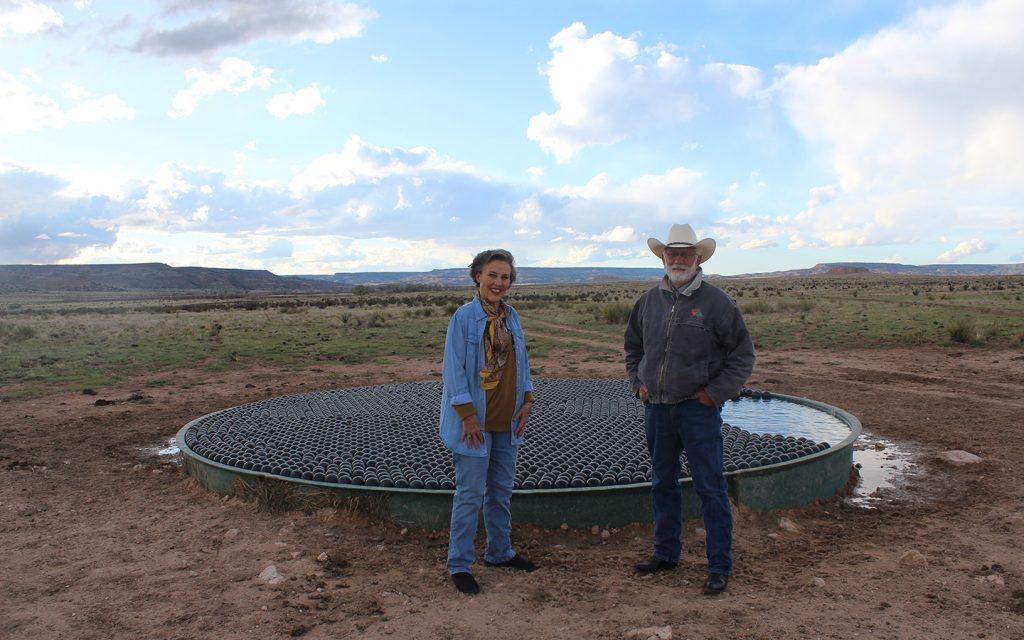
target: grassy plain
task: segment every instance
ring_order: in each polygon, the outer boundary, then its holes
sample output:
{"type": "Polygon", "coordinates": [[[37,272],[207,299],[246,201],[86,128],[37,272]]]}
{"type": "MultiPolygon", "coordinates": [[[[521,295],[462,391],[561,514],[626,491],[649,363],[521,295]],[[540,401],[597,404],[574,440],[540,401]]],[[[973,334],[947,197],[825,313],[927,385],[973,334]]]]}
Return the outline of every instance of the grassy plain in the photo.
{"type": "MultiPolygon", "coordinates": [[[[468,290],[328,295],[192,295],[66,294],[0,297],[0,400],[33,396],[59,388],[72,390],[113,384],[135,374],[195,368],[218,370],[259,363],[303,369],[359,362],[395,363],[404,358],[440,359],[449,314],[473,294],[468,290]]],[[[868,348],[923,345],[1024,347],[1024,277],[913,277],[844,276],[789,279],[714,280],[739,302],[757,347],[767,349],[802,345],[868,348]]],[[[628,284],[590,284],[574,286],[515,286],[508,298],[523,315],[530,352],[540,356],[573,340],[618,344],[633,301],[650,285],[628,284]],[[551,325],[559,325],[564,331],[552,332],[551,325]],[[540,330],[530,330],[531,319],[540,330]]],[[[613,350],[592,357],[615,357],[613,350]]]]}

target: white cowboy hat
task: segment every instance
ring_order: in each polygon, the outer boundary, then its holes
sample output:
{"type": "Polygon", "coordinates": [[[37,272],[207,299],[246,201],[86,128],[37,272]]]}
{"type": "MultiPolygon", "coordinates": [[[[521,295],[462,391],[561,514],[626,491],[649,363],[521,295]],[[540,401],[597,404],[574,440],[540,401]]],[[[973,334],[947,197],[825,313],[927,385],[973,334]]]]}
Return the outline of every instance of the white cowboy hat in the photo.
{"type": "Polygon", "coordinates": [[[707,238],[698,241],[695,233],[689,224],[673,224],[669,232],[667,242],[663,243],[655,238],[649,238],[647,242],[649,247],[655,255],[662,258],[665,247],[695,247],[700,257],[698,264],[705,262],[713,255],[716,247],[715,239],[707,238]]]}

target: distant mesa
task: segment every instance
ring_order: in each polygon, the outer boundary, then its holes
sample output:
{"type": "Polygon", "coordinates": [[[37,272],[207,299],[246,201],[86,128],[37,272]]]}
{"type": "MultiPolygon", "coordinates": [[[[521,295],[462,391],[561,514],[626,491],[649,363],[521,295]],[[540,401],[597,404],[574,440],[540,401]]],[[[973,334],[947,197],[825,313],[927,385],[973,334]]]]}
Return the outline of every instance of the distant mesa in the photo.
{"type": "MultiPolygon", "coordinates": [[[[517,285],[576,284],[626,282],[655,282],[664,274],[661,268],[569,267],[544,268],[540,267],[517,267],[517,285]]],[[[348,287],[363,286],[380,287],[385,286],[435,286],[441,288],[472,287],[467,267],[462,268],[438,269],[426,272],[370,272],[336,273],[332,275],[311,275],[299,277],[331,282],[348,287]]]]}
{"type": "Polygon", "coordinates": [[[830,266],[823,272],[830,275],[843,275],[863,273],[870,273],[869,269],[865,267],[843,266],[830,266]]]}
{"type": "Polygon", "coordinates": [[[841,263],[820,263],[808,269],[803,269],[745,274],[727,277],[736,279],[749,278],[786,278],[812,276],[831,276],[872,274],[877,275],[950,276],[993,276],[1024,275],[1024,263],[994,264],[952,264],[908,265],[891,263],[839,262],[841,263]]]}
{"type": "Polygon", "coordinates": [[[299,279],[277,276],[266,270],[256,270],[192,267],[173,267],[160,263],[132,264],[60,265],[0,265],[0,293],[83,292],[171,291],[199,290],[240,292],[255,291],[288,292],[320,290],[339,287],[299,279]]]}
{"type": "MultiPolygon", "coordinates": [[[[279,276],[265,270],[189,267],[173,267],[160,263],[134,264],[58,265],[0,265],[0,294],[60,292],[214,291],[228,293],[262,292],[283,293],[335,293],[360,287],[401,289],[430,288],[448,289],[472,286],[466,268],[439,269],[423,272],[361,272],[318,275],[279,276]]],[[[1008,264],[948,264],[919,266],[884,263],[822,263],[808,269],[707,277],[717,280],[760,278],[835,277],[874,275],[958,276],[991,276],[1024,275],[1024,263],[1008,264]]],[[[598,283],[655,283],[663,276],[661,268],[571,267],[518,267],[518,285],[563,285],[598,283]]]]}

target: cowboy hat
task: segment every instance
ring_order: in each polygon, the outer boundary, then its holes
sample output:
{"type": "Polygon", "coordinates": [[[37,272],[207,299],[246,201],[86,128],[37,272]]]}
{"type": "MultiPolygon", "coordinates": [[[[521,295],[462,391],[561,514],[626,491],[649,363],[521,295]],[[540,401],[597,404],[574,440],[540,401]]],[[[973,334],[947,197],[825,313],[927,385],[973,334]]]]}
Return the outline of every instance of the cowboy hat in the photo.
{"type": "Polygon", "coordinates": [[[673,224],[669,232],[667,242],[663,243],[655,238],[649,238],[647,242],[649,247],[655,255],[662,258],[665,247],[695,247],[699,256],[698,265],[708,260],[714,253],[716,246],[715,239],[705,238],[699,241],[690,224],[673,224]]]}

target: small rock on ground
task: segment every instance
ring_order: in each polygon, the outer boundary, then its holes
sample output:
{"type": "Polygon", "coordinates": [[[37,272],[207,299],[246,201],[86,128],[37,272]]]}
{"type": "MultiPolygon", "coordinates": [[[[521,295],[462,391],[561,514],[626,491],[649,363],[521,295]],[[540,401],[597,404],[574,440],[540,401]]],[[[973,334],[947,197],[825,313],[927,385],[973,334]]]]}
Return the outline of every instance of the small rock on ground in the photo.
{"type": "Polygon", "coordinates": [[[902,554],[899,559],[899,565],[909,567],[926,566],[928,561],[923,554],[916,550],[912,549],[902,554]]]}
{"type": "Polygon", "coordinates": [[[982,462],[983,458],[962,450],[950,450],[939,453],[936,457],[940,460],[954,466],[961,466],[971,464],[976,464],[982,462]]]}
{"type": "Polygon", "coordinates": [[[269,565],[259,574],[258,579],[270,585],[276,585],[284,582],[286,578],[280,573],[275,565],[269,565]]]}
{"type": "Polygon", "coordinates": [[[801,529],[797,524],[788,518],[784,517],[780,517],[778,527],[784,530],[793,533],[799,533],[801,529]]]}
{"type": "Polygon", "coordinates": [[[670,626],[664,626],[662,627],[650,627],[631,629],[625,633],[625,638],[645,640],[672,640],[672,630],[670,626]]]}

